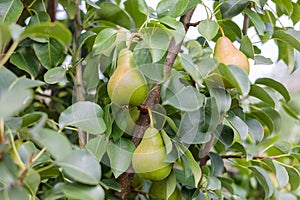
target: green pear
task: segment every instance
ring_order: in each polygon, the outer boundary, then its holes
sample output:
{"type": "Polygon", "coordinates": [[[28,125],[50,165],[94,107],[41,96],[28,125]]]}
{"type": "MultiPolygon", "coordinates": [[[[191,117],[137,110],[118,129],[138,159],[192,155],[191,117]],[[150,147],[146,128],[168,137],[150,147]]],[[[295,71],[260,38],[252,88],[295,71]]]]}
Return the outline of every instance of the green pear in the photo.
{"type": "Polygon", "coordinates": [[[243,69],[249,74],[250,69],[248,59],[245,55],[234,46],[230,40],[230,39],[225,36],[221,36],[217,41],[214,50],[214,59],[215,57],[218,61],[227,65],[235,65],[240,67],[243,69]]]}
{"type": "Polygon", "coordinates": [[[127,105],[136,106],[141,104],[144,102],[147,95],[147,84],[145,78],[141,72],[136,68],[134,63],[133,54],[130,50],[126,49],[122,49],[119,54],[116,70],[110,78],[108,82],[107,88],[108,94],[111,99],[113,103],[119,106],[127,105]]]}
{"type": "Polygon", "coordinates": [[[167,154],[163,140],[159,132],[156,128],[149,127],[145,132],[143,138],[141,142],[137,147],[133,155],[132,160],[132,165],[135,172],[139,174],[142,178],[157,181],[165,179],[170,173],[172,168],[172,164],[164,162],[167,154]]]}
{"type": "Polygon", "coordinates": [[[182,200],[182,195],[178,187],[175,188],[175,189],[169,198],[167,199],[167,185],[166,178],[165,180],[159,181],[153,181],[151,186],[149,190],[149,193],[150,199],[155,199],[170,200],[182,200]]]}

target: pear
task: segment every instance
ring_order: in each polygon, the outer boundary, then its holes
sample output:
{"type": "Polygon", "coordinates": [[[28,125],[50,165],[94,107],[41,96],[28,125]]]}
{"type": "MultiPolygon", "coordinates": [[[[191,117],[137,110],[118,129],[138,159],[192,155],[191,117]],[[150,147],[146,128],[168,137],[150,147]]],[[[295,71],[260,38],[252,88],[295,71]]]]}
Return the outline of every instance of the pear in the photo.
{"type": "Polygon", "coordinates": [[[218,61],[227,65],[235,65],[240,67],[243,69],[249,74],[249,63],[247,57],[233,45],[229,38],[228,38],[225,36],[221,36],[217,41],[214,50],[214,59],[215,57],[218,61]]]}
{"type": "Polygon", "coordinates": [[[149,127],[145,132],[142,140],[140,144],[139,144],[134,152],[132,159],[132,165],[135,172],[139,174],[142,178],[157,181],[165,179],[170,173],[172,168],[172,164],[164,162],[167,154],[163,140],[158,130],[154,128],[149,127]]]}
{"type": "Polygon", "coordinates": [[[133,106],[137,106],[143,103],[147,95],[147,84],[145,78],[141,72],[136,68],[134,63],[133,54],[130,50],[126,49],[122,49],[119,54],[117,63],[117,67],[115,71],[108,81],[107,89],[109,97],[110,97],[112,102],[117,105],[120,106],[128,105],[133,106]]]}
{"type": "Polygon", "coordinates": [[[166,198],[167,196],[167,185],[166,178],[165,180],[159,181],[153,181],[153,182],[149,190],[149,193],[150,199],[154,199],[178,200],[182,200],[182,196],[180,191],[178,187],[177,186],[171,195],[168,199],[166,198]]]}

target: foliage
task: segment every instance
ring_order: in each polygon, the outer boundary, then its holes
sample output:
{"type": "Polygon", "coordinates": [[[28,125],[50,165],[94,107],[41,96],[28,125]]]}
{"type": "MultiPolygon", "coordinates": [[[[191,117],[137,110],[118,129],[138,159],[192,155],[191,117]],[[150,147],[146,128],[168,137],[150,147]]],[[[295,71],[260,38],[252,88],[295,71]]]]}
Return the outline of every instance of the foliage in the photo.
{"type": "Polygon", "coordinates": [[[300,2],[289,0],[239,0],[215,1],[211,10],[202,0],[161,0],[155,9],[150,8],[144,0],[106,1],[80,1],[85,7],[79,7],[79,1],[57,0],[66,13],[66,18],[55,20],[56,7],[50,2],[30,0],[1,0],[0,6],[0,199],[105,199],[147,199],[151,180],[144,181],[135,174],[130,166],[133,152],[141,139],[141,134],[149,125],[148,112],[152,123],[161,132],[167,151],[166,161],[173,164],[172,172],[166,180],[167,197],[179,188],[183,199],[299,199],[300,169],[300,151],[296,141],[285,141],[277,134],[285,120],[279,111],[284,110],[289,116],[299,120],[299,115],[289,103],[291,97],[284,85],[270,78],[261,78],[252,83],[245,72],[239,67],[232,65],[227,66],[212,58],[213,45],[221,35],[220,26],[230,40],[240,42],[240,50],[257,64],[270,64],[270,59],[264,57],[257,44],[272,40],[276,42],[279,51],[278,60],[283,60],[292,72],[296,70],[295,54],[300,50],[300,32],[291,27],[282,27],[280,16],[289,16],[294,26],[300,19],[300,2]],[[137,107],[118,107],[111,102],[106,90],[108,81],[115,69],[120,50],[126,47],[133,51],[136,67],[146,78],[148,85],[148,98],[145,104],[137,107]],[[196,5],[207,9],[207,18],[193,24],[188,19],[196,5]],[[199,33],[196,39],[184,38],[189,26],[197,26],[199,33]],[[231,18],[244,15],[244,27],[239,27],[231,18]],[[257,34],[256,41],[246,35],[249,28],[253,28],[257,34]]]}

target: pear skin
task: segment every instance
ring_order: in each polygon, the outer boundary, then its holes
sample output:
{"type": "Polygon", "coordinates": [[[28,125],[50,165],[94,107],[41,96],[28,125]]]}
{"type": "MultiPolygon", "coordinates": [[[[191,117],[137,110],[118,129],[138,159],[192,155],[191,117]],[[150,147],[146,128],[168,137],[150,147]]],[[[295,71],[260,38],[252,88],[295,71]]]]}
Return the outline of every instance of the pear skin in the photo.
{"type": "Polygon", "coordinates": [[[119,54],[116,70],[110,78],[108,82],[107,88],[108,94],[111,99],[113,103],[119,106],[127,105],[134,106],[138,106],[144,102],[147,95],[147,84],[145,78],[141,72],[136,68],[134,63],[133,54],[130,50],[126,49],[122,49],[119,54]]]}
{"type": "Polygon", "coordinates": [[[159,132],[156,128],[149,128],[145,131],[143,139],[136,149],[133,155],[132,160],[132,165],[135,172],[139,174],[142,178],[157,181],[165,179],[170,173],[172,168],[172,164],[164,162],[164,160],[166,157],[166,151],[164,143],[162,138],[159,132]]]}
{"type": "Polygon", "coordinates": [[[221,36],[217,41],[215,46],[214,53],[214,59],[215,57],[218,61],[227,65],[235,65],[240,67],[243,69],[249,74],[250,69],[249,64],[248,58],[240,51],[234,46],[230,40],[230,39],[225,36],[221,36]]]}

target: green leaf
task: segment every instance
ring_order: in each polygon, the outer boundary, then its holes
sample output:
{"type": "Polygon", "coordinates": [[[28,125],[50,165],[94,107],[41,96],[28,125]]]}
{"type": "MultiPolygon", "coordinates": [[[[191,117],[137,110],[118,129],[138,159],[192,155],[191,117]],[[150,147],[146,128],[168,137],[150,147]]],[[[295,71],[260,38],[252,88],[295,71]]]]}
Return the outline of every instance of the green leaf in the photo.
{"type": "Polygon", "coordinates": [[[39,174],[36,170],[30,168],[26,174],[26,176],[23,181],[23,183],[28,189],[32,195],[36,194],[36,193],[38,190],[38,188],[40,184],[41,178],[39,174]]]}
{"type": "Polygon", "coordinates": [[[176,174],[172,172],[171,173],[167,178],[165,184],[166,184],[165,189],[166,187],[166,196],[165,194],[166,199],[169,199],[171,195],[172,195],[176,188],[176,174]]]}
{"type": "Polygon", "coordinates": [[[12,72],[6,68],[4,67],[0,67],[0,97],[8,90],[10,86],[17,78],[17,76],[12,72]]]}
{"type": "Polygon", "coordinates": [[[80,34],[80,35],[77,42],[77,49],[81,49],[84,44],[86,41],[88,39],[92,37],[95,37],[96,35],[97,34],[91,31],[87,31],[85,32],[80,34]]]}
{"type": "Polygon", "coordinates": [[[257,80],[256,78],[255,84],[259,84],[267,86],[274,89],[275,90],[281,94],[284,98],[286,102],[289,102],[291,98],[289,92],[283,84],[273,79],[269,78],[258,78],[257,80]]]}
{"type": "Polygon", "coordinates": [[[0,22],[3,22],[7,24],[16,23],[20,16],[22,12],[24,7],[22,2],[19,0],[1,0],[0,5],[0,22]]]}
{"type": "Polygon", "coordinates": [[[199,127],[201,132],[208,133],[213,131],[217,126],[219,122],[220,116],[218,109],[217,103],[215,98],[213,97],[207,97],[205,100],[205,104],[200,109],[200,122],[199,127]]]}
{"type": "Polygon", "coordinates": [[[97,185],[100,180],[101,176],[101,167],[98,162],[89,152],[85,150],[80,149],[78,150],[74,150],[65,157],[56,161],[57,165],[59,165],[63,170],[63,171],[67,176],[76,181],[84,184],[95,185],[97,185]]]}
{"type": "Polygon", "coordinates": [[[251,96],[255,97],[259,99],[264,102],[270,106],[274,108],[275,107],[275,103],[274,99],[270,95],[265,89],[255,84],[252,84],[251,87],[250,91],[248,95],[251,96]]]}
{"type": "Polygon", "coordinates": [[[10,58],[10,62],[19,68],[25,71],[31,75],[33,77],[37,77],[37,76],[39,72],[39,63],[33,52],[29,51],[24,51],[26,52],[15,52],[10,58]]]}
{"type": "Polygon", "coordinates": [[[17,186],[12,186],[7,189],[3,190],[0,190],[0,199],[7,200],[5,199],[14,200],[20,199],[25,200],[31,200],[32,198],[28,192],[28,190],[23,187],[17,186]]]}
{"type": "Polygon", "coordinates": [[[249,108],[251,109],[251,112],[249,114],[255,118],[264,125],[266,125],[271,133],[274,131],[275,127],[274,121],[272,119],[265,111],[259,108],[251,106],[253,107],[249,108]]]}
{"type": "Polygon", "coordinates": [[[238,92],[244,96],[245,96],[249,93],[250,89],[250,82],[247,74],[244,70],[237,66],[231,65],[227,66],[223,64],[219,64],[218,69],[219,70],[221,75],[235,88],[239,91],[238,92]]]}
{"type": "Polygon", "coordinates": [[[135,23],[135,28],[137,29],[141,27],[147,19],[147,17],[150,12],[146,3],[144,0],[128,0],[124,2],[125,10],[130,14],[133,19],[135,23]]]}
{"type": "Polygon", "coordinates": [[[76,199],[95,200],[104,200],[105,194],[104,190],[103,189],[100,185],[93,186],[85,185],[77,183],[59,183],[54,187],[58,190],[56,191],[61,191],[67,199],[76,199]]]}
{"type": "Polygon", "coordinates": [[[249,9],[246,9],[245,12],[249,17],[249,18],[254,25],[256,29],[258,34],[263,36],[266,31],[266,27],[263,21],[257,13],[249,9]]]}
{"type": "Polygon", "coordinates": [[[248,4],[248,0],[227,0],[229,1],[222,2],[221,7],[221,11],[223,18],[230,18],[235,16],[239,14],[246,8],[248,4]]]}
{"type": "Polygon", "coordinates": [[[200,181],[202,174],[202,173],[201,169],[199,165],[195,160],[191,152],[187,149],[185,149],[184,154],[184,155],[186,158],[189,164],[189,168],[190,167],[194,177],[195,184],[196,188],[197,186],[200,181]]]}
{"type": "Polygon", "coordinates": [[[141,35],[143,39],[143,40],[149,49],[154,63],[160,61],[163,57],[167,51],[169,46],[170,40],[171,42],[171,38],[170,36],[164,29],[155,27],[157,28],[149,28],[143,29],[144,31],[141,35]]]}
{"type": "Polygon", "coordinates": [[[285,168],[287,171],[289,176],[289,180],[291,192],[292,191],[297,190],[300,184],[300,174],[298,170],[294,167],[290,166],[286,166],[285,164],[285,168]]]}
{"type": "Polygon", "coordinates": [[[213,176],[209,176],[209,178],[207,186],[205,189],[208,190],[220,190],[221,188],[221,182],[217,177],[213,176]]]}
{"type": "Polygon", "coordinates": [[[280,40],[276,40],[278,48],[278,59],[276,60],[282,60],[287,66],[289,68],[293,71],[299,66],[295,66],[295,54],[294,49],[290,44],[280,40]]]}
{"type": "Polygon", "coordinates": [[[113,3],[109,2],[104,2],[100,4],[100,9],[97,9],[95,13],[95,18],[101,20],[105,20],[111,22],[112,22],[127,29],[131,30],[133,26],[130,18],[128,14],[122,9],[120,7],[113,3]]]}
{"type": "Polygon", "coordinates": [[[63,85],[65,85],[68,81],[66,75],[66,69],[62,67],[54,67],[56,68],[49,69],[44,75],[44,79],[46,83],[51,84],[59,83],[63,85]]]}
{"type": "Polygon", "coordinates": [[[163,0],[158,3],[156,10],[159,18],[166,16],[169,16],[175,18],[180,16],[185,10],[186,9],[189,2],[188,0],[163,0]]]}
{"type": "Polygon", "coordinates": [[[212,20],[207,19],[207,20],[202,21],[198,26],[198,32],[204,37],[208,40],[212,40],[216,35],[218,33],[219,27],[218,23],[212,20]]]}
{"type": "Polygon", "coordinates": [[[110,142],[107,148],[107,150],[108,156],[110,160],[110,163],[111,169],[116,179],[117,178],[121,175],[121,174],[127,170],[130,165],[132,156],[135,149],[135,145],[129,140],[125,138],[120,138],[116,143],[110,142]]]}
{"type": "Polygon", "coordinates": [[[163,102],[163,105],[170,105],[174,107],[183,111],[193,111],[198,109],[202,106],[204,99],[203,95],[197,91],[194,87],[189,86],[185,87],[180,81],[178,77],[177,71],[173,71],[171,80],[165,82],[163,89],[161,94],[163,102]],[[189,98],[188,99],[185,97],[189,96],[189,98]]]}
{"type": "Polygon", "coordinates": [[[34,51],[40,62],[45,68],[50,69],[56,66],[59,62],[63,52],[63,46],[57,40],[53,39],[50,38],[46,43],[34,43],[33,47],[34,51]]]}
{"type": "Polygon", "coordinates": [[[20,40],[22,40],[28,37],[33,37],[31,36],[40,37],[49,37],[57,40],[63,44],[67,46],[68,46],[72,39],[72,36],[70,30],[61,23],[57,21],[55,22],[47,22],[35,25],[31,25],[26,27],[26,28],[23,32],[20,37],[20,40]]]}
{"type": "Polygon", "coordinates": [[[32,80],[25,77],[21,77],[14,81],[14,82],[10,87],[11,91],[13,89],[28,89],[38,87],[44,85],[45,83],[41,81],[37,80],[32,80]]]}
{"type": "Polygon", "coordinates": [[[224,168],[224,163],[222,159],[222,157],[217,154],[213,152],[211,152],[210,151],[209,156],[211,160],[212,171],[212,175],[217,177],[218,176],[223,172],[224,168]]]}
{"type": "Polygon", "coordinates": [[[202,109],[201,112],[198,110],[191,112],[185,112],[182,116],[177,136],[181,142],[189,144],[200,144],[208,142],[211,137],[211,135],[207,133],[203,133],[200,128],[200,122],[201,120],[201,125],[205,124],[206,120],[205,119],[205,112],[204,114],[205,109],[202,109]]]}
{"type": "Polygon", "coordinates": [[[273,0],[273,1],[276,5],[277,9],[279,9],[288,16],[290,17],[292,15],[293,9],[292,1],[280,0],[273,0]]]}
{"type": "Polygon", "coordinates": [[[103,112],[102,108],[98,105],[94,103],[88,101],[84,101],[82,102],[78,102],[70,106],[64,111],[61,114],[59,118],[59,124],[60,128],[62,128],[69,125],[74,126],[80,128],[89,133],[93,134],[97,134],[102,133],[106,130],[106,126],[104,121],[103,118],[103,112]]]}
{"type": "Polygon", "coordinates": [[[259,55],[255,55],[254,57],[255,63],[254,61],[254,65],[269,65],[273,64],[273,61],[269,58],[267,58],[263,56],[259,55]]]}
{"type": "Polygon", "coordinates": [[[169,154],[172,150],[172,148],[173,146],[170,138],[164,130],[162,128],[161,133],[162,139],[163,139],[166,150],[166,154],[169,154]]]}
{"type": "Polygon", "coordinates": [[[212,98],[213,96],[216,101],[217,107],[220,114],[227,112],[230,108],[231,104],[231,99],[230,95],[225,89],[219,88],[211,88],[209,93],[212,98]]]}
{"type": "Polygon", "coordinates": [[[13,116],[17,114],[23,110],[30,104],[33,99],[33,92],[28,89],[24,89],[14,88],[12,89],[1,93],[0,100],[0,118],[5,119],[9,117],[13,116]]]}
{"type": "Polygon", "coordinates": [[[291,17],[292,20],[295,25],[300,19],[300,6],[299,1],[297,5],[297,3],[292,3],[293,5],[293,9],[292,9],[293,11],[291,17]]]}
{"type": "Polygon", "coordinates": [[[102,158],[105,152],[106,152],[107,146],[109,142],[108,138],[104,135],[100,135],[88,141],[85,147],[90,152],[96,157],[98,161],[101,161],[102,158]]]}
{"type": "Polygon", "coordinates": [[[52,157],[59,160],[64,158],[69,155],[72,149],[71,145],[69,141],[65,136],[54,131],[49,129],[42,129],[38,131],[31,130],[30,133],[30,137],[34,143],[38,145],[41,148],[46,148],[46,151],[51,154],[52,157]]]}
{"type": "Polygon", "coordinates": [[[241,44],[240,51],[244,53],[248,58],[250,58],[254,59],[254,48],[251,41],[247,35],[245,35],[241,40],[241,44]]]}
{"type": "Polygon", "coordinates": [[[31,164],[33,167],[38,165],[44,163],[51,161],[50,155],[46,152],[42,153],[40,157],[32,163],[30,163],[30,160],[33,154],[35,156],[37,155],[41,152],[34,144],[33,142],[29,141],[25,142],[18,148],[18,153],[20,157],[24,164],[31,164]]]}
{"type": "Polygon", "coordinates": [[[284,187],[287,183],[288,185],[289,180],[289,176],[286,169],[279,163],[275,161],[273,161],[273,163],[276,169],[276,178],[280,189],[284,187]]]}
{"type": "Polygon", "coordinates": [[[0,51],[2,51],[2,47],[8,42],[10,41],[11,37],[11,35],[8,25],[5,24],[0,22],[0,51]]]}
{"type": "Polygon", "coordinates": [[[165,30],[174,38],[175,42],[176,45],[180,43],[184,39],[186,32],[184,27],[182,23],[176,20],[176,19],[169,16],[167,16],[157,19],[158,21],[166,26],[165,30]]]}
{"type": "Polygon", "coordinates": [[[265,199],[267,199],[271,197],[273,193],[273,187],[272,182],[268,174],[263,168],[256,166],[252,166],[250,167],[249,167],[254,174],[257,179],[263,188],[265,192],[265,199]]]}
{"type": "Polygon", "coordinates": [[[249,129],[246,123],[239,117],[235,115],[234,116],[230,116],[226,118],[230,124],[233,129],[239,134],[242,140],[245,140],[247,138],[249,129]]]}
{"type": "Polygon", "coordinates": [[[286,113],[293,118],[297,120],[300,120],[300,118],[295,110],[293,110],[293,108],[284,102],[281,101],[281,105],[286,113]]]}
{"type": "Polygon", "coordinates": [[[163,81],[164,77],[164,73],[163,68],[164,70],[164,65],[159,63],[150,63],[148,64],[144,64],[139,66],[138,68],[142,73],[145,76],[152,81],[161,82],[163,81]]]}
{"type": "Polygon", "coordinates": [[[50,18],[49,14],[47,12],[43,11],[36,13],[35,15],[31,16],[29,23],[29,25],[39,24],[45,22],[50,22],[51,19],[50,18]]]}
{"type": "Polygon", "coordinates": [[[103,54],[108,56],[112,50],[116,41],[117,35],[117,34],[116,30],[108,28],[106,28],[99,33],[96,38],[93,46],[94,54],[96,55],[100,54],[104,53],[103,54]]]}
{"type": "Polygon", "coordinates": [[[274,31],[272,38],[276,40],[279,40],[287,43],[297,50],[300,51],[300,31],[292,30],[294,29],[290,29],[286,30],[278,30],[274,31]]]}
{"type": "Polygon", "coordinates": [[[264,131],[262,126],[261,123],[260,123],[255,119],[250,118],[245,121],[248,126],[249,130],[249,133],[251,136],[255,141],[257,143],[261,142],[264,136],[264,131]]]}

